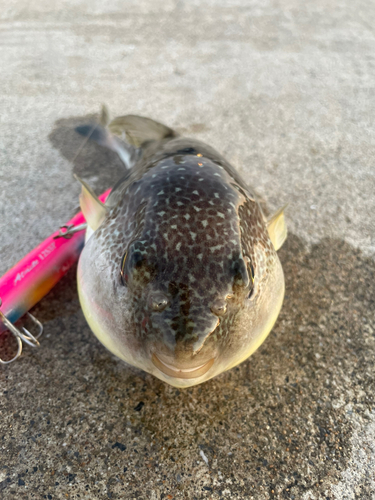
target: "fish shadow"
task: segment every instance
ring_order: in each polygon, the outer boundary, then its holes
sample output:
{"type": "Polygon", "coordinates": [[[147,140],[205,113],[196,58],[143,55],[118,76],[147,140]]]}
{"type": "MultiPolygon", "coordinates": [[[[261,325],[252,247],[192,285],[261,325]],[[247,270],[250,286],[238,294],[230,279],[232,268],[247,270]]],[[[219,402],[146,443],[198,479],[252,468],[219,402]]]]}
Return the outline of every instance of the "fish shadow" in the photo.
{"type": "Polygon", "coordinates": [[[82,125],[97,125],[99,120],[99,115],[93,114],[89,114],[84,116],[65,118],[56,121],[54,128],[48,137],[53,147],[59,151],[72,165],[72,171],[80,177],[86,179],[98,194],[113,186],[115,181],[121,177],[127,170],[115,152],[102,147],[78,134],[75,130],[76,127],[82,125]]]}

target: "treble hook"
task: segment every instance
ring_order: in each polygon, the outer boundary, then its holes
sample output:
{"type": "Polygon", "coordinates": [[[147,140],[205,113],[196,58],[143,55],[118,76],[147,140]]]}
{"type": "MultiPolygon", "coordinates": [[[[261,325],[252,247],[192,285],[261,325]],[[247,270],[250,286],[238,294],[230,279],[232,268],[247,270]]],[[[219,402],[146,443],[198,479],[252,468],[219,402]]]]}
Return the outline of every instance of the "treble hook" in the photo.
{"type": "MultiPolygon", "coordinates": [[[[39,339],[43,332],[43,326],[31,313],[27,312],[27,316],[38,326],[39,330],[38,334],[34,336],[24,327],[22,327],[24,334],[10,321],[6,317],[0,309],[0,319],[3,323],[14,336],[17,342],[18,348],[17,352],[13,358],[7,361],[5,361],[0,358],[0,364],[6,365],[13,362],[21,356],[22,350],[23,342],[33,347],[40,347],[39,339]]],[[[1,308],[2,302],[0,297],[0,306],[1,308]]]]}
{"type": "Polygon", "coordinates": [[[76,233],[81,231],[87,229],[87,223],[82,223],[82,224],[75,226],[72,224],[65,225],[61,226],[58,235],[54,236],[53,239],[63,238],[68,239],[72,238],[72,236],[76,233]]]}

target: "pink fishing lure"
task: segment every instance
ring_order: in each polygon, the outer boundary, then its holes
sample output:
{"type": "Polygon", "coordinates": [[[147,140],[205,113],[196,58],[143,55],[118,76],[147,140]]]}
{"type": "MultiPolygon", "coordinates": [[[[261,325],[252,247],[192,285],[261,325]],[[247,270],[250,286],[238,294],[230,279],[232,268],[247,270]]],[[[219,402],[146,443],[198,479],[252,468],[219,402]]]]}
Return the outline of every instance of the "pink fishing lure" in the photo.
{"type": "MultiPolygon", "coordinates": [[[[84,245],[85,232],[83,228],[69,239],[63,237],[55,238],[61,234],[58,230],[47,238],[6,273],[0,280],[1,313],[13,324],[49,292],[77,260],[84,245]]],[[[65,226],[78,226],[86,222],[81,211],[71,219],[65,226]]],[[[0,318],[0,334],[8,329],[0,318]]],[[[104,203],[110,190],[108,190],[98,198],[104,203]]]]}

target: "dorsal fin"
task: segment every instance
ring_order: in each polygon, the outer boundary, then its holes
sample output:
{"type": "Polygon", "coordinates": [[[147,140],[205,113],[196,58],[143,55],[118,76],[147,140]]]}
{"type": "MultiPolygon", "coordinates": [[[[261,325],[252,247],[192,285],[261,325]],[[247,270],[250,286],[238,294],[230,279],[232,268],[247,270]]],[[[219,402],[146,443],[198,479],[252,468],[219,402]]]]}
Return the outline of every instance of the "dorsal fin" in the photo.
{"type": "Polygon", "coordinates": [[[94,232],[97,229],[103,221],[106,215],[108,210],[106,206],[99,200],[91,188],[81,179],[75,174],[73,174],[76,179],[80,182],[82,186],[82,190],[79,198],[80,202],[80,206],[87,223],[94,232]]]}
{"type": "Polygon", "coordinates": [[[106,105],[104,104],[102,104],[99,120],[99,122],[102,126],[103,127],[107,127],[110,121],[110,114],[108,109],[106,105]]]}
{"type": "Polygon", "coordinates": [[[287,229],[284,216],[284,211],[287,206],[286,204],[285,206],[281,208],[272,216],[268,219],[267,224],[268,233],[272,243],[276,251],[281,247],[286,239],[287,235],[287,229]]]}
{"type": "Polygon", "coordinates": [[[151,119],[135,115],[127,115],[125,116],[117,117],[109,123],[108,128],[111,133],[119,137],[137,148],[142,146],[145,142],[161,140],[167,138],[177,137],[178,134],[172,129],[162,124],[151,119]]]}

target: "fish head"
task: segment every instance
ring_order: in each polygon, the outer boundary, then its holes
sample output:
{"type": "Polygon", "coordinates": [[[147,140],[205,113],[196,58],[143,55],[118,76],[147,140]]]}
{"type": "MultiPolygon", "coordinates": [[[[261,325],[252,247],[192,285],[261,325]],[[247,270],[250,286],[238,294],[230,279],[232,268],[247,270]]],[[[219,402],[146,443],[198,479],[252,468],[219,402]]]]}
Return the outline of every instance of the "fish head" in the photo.
{"type": "Polygon", "coordinates": [[[194,243],[188,239],[179,246],[172,234],[164,239],[141,236],[124,245],[119,236],[115,239],[110,220],[106,220],[87,242],[80,259],[78,270],[78,279],[81,304],[90,326],[101,342],[111,351],[123,360],[148,372],[176,387],[187,387],[201,383],[238,364],[252,354],[268,335],[279,313],[284,293],[284,280],[280,262],[265,232],[246,241],[237,240],[206,243],[204,235],[194,243]]]}
{"type": "Polygon", "coordinates": [[[156,162],[139,180],[130,179],[104,213],[101,206],[101,218],[94,218],[95,231],[88,240],[81,255],[78,268],[78,286],[81,305],[90,327],[102,343],[118,357],[176,387],[186,387],[199,384],[242,362],[256,350],[269,333],[280,311],[284,294],[284,279],[282,269],[270,234],[277,235],[281,220],[278,215],[272,222],[271,233],[258,204],[247,193],[221,166],[191,151],[185,152],[156,162]]]}

